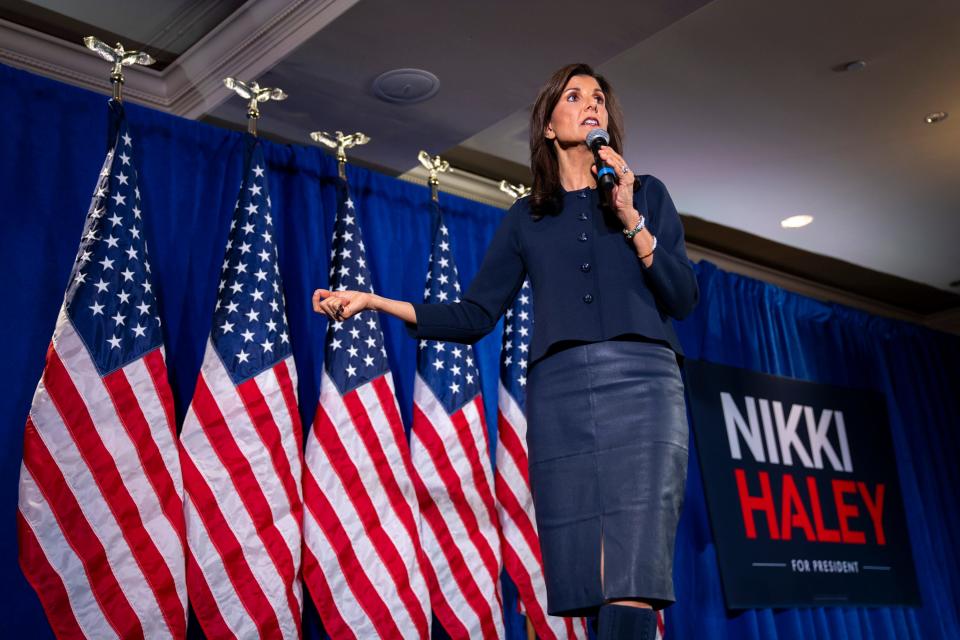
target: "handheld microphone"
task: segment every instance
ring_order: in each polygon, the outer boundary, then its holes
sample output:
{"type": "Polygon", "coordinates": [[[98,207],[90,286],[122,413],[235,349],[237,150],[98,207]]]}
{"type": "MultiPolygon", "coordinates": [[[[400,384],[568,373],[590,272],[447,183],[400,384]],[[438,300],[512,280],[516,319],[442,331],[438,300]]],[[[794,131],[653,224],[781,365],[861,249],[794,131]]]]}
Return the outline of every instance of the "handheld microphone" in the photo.
{"type": "Polygon", "coordinates": [[[598,187],[608,196],[617,183],[616,172],[601,159],[598,152],[601,147],[609,144],[609,135],[606,130],[599,128],[594,128],[586,135],[586,144],[593,152],[597,169],[597,179],[598,187]]]}

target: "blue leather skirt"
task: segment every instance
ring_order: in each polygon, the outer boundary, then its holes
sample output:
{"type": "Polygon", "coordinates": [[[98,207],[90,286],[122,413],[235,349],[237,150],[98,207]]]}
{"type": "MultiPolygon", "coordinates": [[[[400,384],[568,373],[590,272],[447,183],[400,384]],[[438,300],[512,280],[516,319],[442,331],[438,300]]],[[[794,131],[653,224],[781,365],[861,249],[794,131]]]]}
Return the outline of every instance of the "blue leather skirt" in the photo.
{"type": "Polygon", "coordinates": [[[648,601],[657,609],[675,602],[672,574],[675,535],[683,500],[688,458],[688,432],[683,385],[674,351],[655,342],[616,340],[572,346],[538,361],[528,373],[527,390],[529,470],[544,567],[549,614],[566,616],[595,615],[599,606],[612,599],[630,598],[648,601]],[[604,566],[601,581],[601,546],[604,566]]]}

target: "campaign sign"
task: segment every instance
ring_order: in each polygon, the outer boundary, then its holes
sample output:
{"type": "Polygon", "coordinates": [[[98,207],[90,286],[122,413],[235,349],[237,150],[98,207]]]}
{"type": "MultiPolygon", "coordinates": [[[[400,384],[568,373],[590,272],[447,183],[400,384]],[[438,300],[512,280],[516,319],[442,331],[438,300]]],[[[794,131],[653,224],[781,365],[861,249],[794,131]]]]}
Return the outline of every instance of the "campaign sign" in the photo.
{"type": "Polygon", "coordinates": [[[884,397],[876,392],[799,381],[689,359],[686,363],[688,396],[710,518],[717,546],[721,578],[728,609],[773,607],[875,605],[920,605],[920,600],[884,397]]]}

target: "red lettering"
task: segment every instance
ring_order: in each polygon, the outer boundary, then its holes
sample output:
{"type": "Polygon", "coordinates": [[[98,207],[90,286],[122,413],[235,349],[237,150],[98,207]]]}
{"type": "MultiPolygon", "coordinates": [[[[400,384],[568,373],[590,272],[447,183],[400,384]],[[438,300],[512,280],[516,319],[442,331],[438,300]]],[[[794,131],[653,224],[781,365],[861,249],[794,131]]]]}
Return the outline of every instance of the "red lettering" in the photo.
{"type": "Polygon", "coordinates": [[[882,483],[878,483],[876,489],[876,497],[871,496],[866,484],[858,481],[857,486],[871,519],[874,529],[878,545],[885,546],[885,536],[883,528],[882,518],[885,490],[885,485],[882,483]]]}
{"type": "Polygon", "coordinates": [[[829,529],[824,526],[823,513],[818,490],[816,480],[812,475],[806,478],[807,485],[811,500],[817,540],[821,542],[840,542],[840,532],[836,529],[829,529]]]}
{"type": "Polygon", "coordinates": [[[836,505],[842,539],[844,543],[865,544],[865,536],[863,532],[848,528],[848,519],[855,518],[859,515],[859,510],[856,506],[845,503],[844,498],[845,494],[857,492],[855,482],[848,480],[843,480],[833,479],[832,484],[834,498],[836,505]]]}
{"type": "Polygon", "coordinates": [[[798,493],[792,474],[786,473],[783,477],[782,495],[783,503],[781,525],[781,536],[783,540],[790,540],[792,536],[792,528],[797,527],[802,528],[808,541],[815,541],[816,538],[809,518],[798,493]]]}
{"type": "Polygon", "coordinates": [[[768,472],[760,471],[761,497],[756,497],[749,495],[745,475],[743,469],[735,469],[735,474],[745,529],[747,537],[751,539],[756,538],[756,529],[753,515],[753,511],[761,511],[765,513],[771,539],[780,539],[776,518],[776,513],[773,501],[768,472]]]}

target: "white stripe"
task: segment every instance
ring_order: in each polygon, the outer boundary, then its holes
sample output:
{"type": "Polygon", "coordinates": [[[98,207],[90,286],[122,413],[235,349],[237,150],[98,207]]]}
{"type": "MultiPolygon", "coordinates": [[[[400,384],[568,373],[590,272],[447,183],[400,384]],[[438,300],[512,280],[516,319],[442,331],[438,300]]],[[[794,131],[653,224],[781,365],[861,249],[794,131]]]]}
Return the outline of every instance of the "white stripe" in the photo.
{"type": "MultiPolygon", "coordinates": [[[[414,527],[419,520],[419,506],[417,502],[415,486],[407,471],[411,463],[408,443],[405,438],[402,424],[398,424],[392,429],[388,420],[387,415],[372,384],[357,389],[358,394],[373,424],[379,426],[375,431],[381,449],[384,453],[404,499],[415,519],[414,527]]],[[[396,416],[400,415],[399,408],[396,402],[392,376],[389,371],[384,377],[390,391],[389,396],[396,416]]]]}
{"type": "Polygon", "coordinates": [[[25,521],[32,531],[39,546],[53,569],[63,581],[73,615],[86,638],[117,638],[117,634],[107,620],[94,596],[81,560],[71,549],[52,513],[52,511],[25,465],[20,468],[19,507],[25,521]]]}
{"type": "MultiPolygon", "coordinates": [[[[274,466],[267,446],[260,436],[240,396],[210,339],[209,338],[201,373],[233,439],[241,453],[248,463],[252,472],[252,477],[270,508],[272,520],[283,537],[294,560],[294,571],[299,565],[299,555],[301,540],[299,524],[293,516],[288,498],[274,466]]],[[[295,441],[290,423],[285,424],[277,423],[281,439],[295,441]]],[[[255,381],[262,394],[266,395],[259,382],[266,375],[275,376],[271,370],[258,375],[255,381]]],[[[284,449],[295,449],[296,445],[284,444],[284,449]]],[[[273,388],[279,394],[279,386],[274,380],[273,388]]],[[[234,491],[232,483],[228,482],[230,491],[234,491]]],[[[205,472],[204,477],[211,477],[205,472]]]]}
{"type": "MultiPolygon", "coordinates": [[[[462,410],[467,421],[481,468],[485,470],[483,477],[478,479],[474,474],[468,455],[457,434],[455,425],[429,387],[418,374],[414,386],[414,402],[421,410],[433,426],[444,447],[443,455],[450,461],[462,487],[467,504],[476,519],[479,532],[487,542],[498,563],[497,576],[502,564],[499,548],[499,538],[497,522],[493,522],[479,490],[481,483],[486,483],[490,496],[494,494],[489,467],[489,458],[481,431],[487,427],[480,420],[476,406],[471,400],[462,410]]],[[[431,496],[446,495],[447,491],[438,473],[434,479],[440,484],[428,484],[431,496]]],[[[448,520],[452,517],[461,523],[456,529],[464,529],[472,525],[463,522],[459,513],[454,510],[448,499],[443,501],[451,506],[444,518],[448,520]]],[[[418,471],[422,468],[416,464],[418,471]]],[[[477,548],[471,543],[471,548],[477,548]]]]}
{"type": "MultiPolygon", "coordinates": [[[[366,577],[392,614],[396,624],[405,633],[415,633],[416,625],[400,598],[399,589],[404,585],[398,585],[386,567],[386,558],[382,557],[367,532],[334,463],[328,457],[319,442],[319,435],[313,430],[307,448],[307,466],[321,492],[327,499],[344,534],[348,539],[366,577]]],[[[388,500],[371,464],[362,462],[369,458],[359,435],[337,437],[358,471],[364,492],[373,504],[374,527],[379,527],[393,543],[401,560],[407,560],[406,573],[419,597],[427,592],[416,562],[416,550],[388,500]]],[[[314,554],[326,575],[330,576],[328,581],[332,593],[339,594],[351,588],[336,554],[314,554]]],[[[325,536],[320,528],[304,534],[310,543],[313,535],[325,536]]]]}
{"type": "MultiPolygon", "coordinates": [[[[145,634],[149,636],[168,637],[170,632],[163,617],[156,615],[160,605],[135,559],[119,525],[42,382],[38,386],[34,397],[31,415],[39,435],[64,477],[65,481],[89,524],[105,549],[107,560],[141,624],[145,634]]],[[[93,416],[97,430],[116,462],[117,456],[131,464],[136,457],[130,454],[134,449],[117,417],[110,400],[102,386],[98,375],[95,380],[85,380],[87,388],[78,387],[79,393],[104,394],[93,401],[101,413],[108,408],[113,414],[113,419],[93,416]],[[124,453],[117,442],[126,441],[124,453]],[[108,433],[114,436],[110,443],[104,435],[108,433]]],[[[138,503],[142,519],[144,507],[157,508],[155,496],[142,476],[138,478],[127,469],[120,469],[125,485],[129,481],[147,486],[144,499],[147,504],[138,503]]],[[[59,351],[61,346],[54,344],[72,378],[71,364],[86,359],[87,365],[93,367],[86,350],[80,345],[82,351],[69,353],[69,358],[59,351]]],[[[154,518],[157,529],[171,531],[168,521],[161,514],[154,518]]],[[[90,398],[83,397],[84,405],[90,410],[90,398]]],[[[71,326],[64,333],[74,334],[71,326]]]]}
{"type": "MultiPolygon", "coordinates": [[[[160,553],[172,576],[185,613],[186,595],[184,550],[177,529],[163,511],[162,501],[166,496],[159,496],[142,465],[142,449],[126,430],[109,393],[80,338],[65,315],[60,319],[65,323],[54,337],[53,342],[73,385],[80,395],[101,440],[109,453],[131,498],[136,506],[145,531],[160,553]]],[[[170,431],[152,380],[142,360],[138,359],[123,369],[123,373],[139,401],[141,396],[152,399],[160,411],[160,416],[149,415],[142,404],[141,408],[153,433],[161,432],[162,441],[153,440],[165,461],[170,457],[172,466],[164,464],[176,484],[180,477],[180,470],[176,447],[170,438],[170,431]]],[[[182,503],[182,488],[176,498],[182,503]]]]}
{"type": "MultiPolygon", "coordinates": [[[[175,435],[175,425],[169,425],[163,404],[144,361],[141,357],[123,368],[124,372],[141,407],[160,452],[181,500],[183,495],[183,490],[178,447],[175,435]]],[[[161,346],[161,356],[163,351],[161,346]]]]}
{"type": "MultiPolygon", "coordinates": [[[[240,544],[245,559],[257,583],[274,611],[284,637],[296,637],[296,628],[288,603],[284,581],[266,548],[227,470],[217,456],[192,407],[188,412],[181,436],[184,452],[192,460],[214,497],[227,525],[240,544]]],[[[210,563],[224,563],[223,559],[209,538],[198,539],[192,537],[190,547],[197,562],[206,572],[210,563]]],[[[255,632],[255,620],[248,618],[248,627],[241,636],[255,632]]],[[[300,531],[294,522],[288,522],[286,529],[300,531]]],[[[199,514],[187,512],[186,517],[199,518],[199,514]]],[[[191,532],[192,523],[188,519],[187,530],[191,532]]],[[[223,601],[218,600],[222,609],[223,601]]],[[[292,521],[292,515],[286,519],[292,521]]]]}
{"type": "MultiPolygon", "coordinates": [[[[304,512],[304,529],[305,543],[318,562],[319,568],[328,589],[332,595],[333,603],[345,622],[358,638],[378,638],[378,633],[355,595],[349,587],[337,563],[323,562],[324,559],[335,558],[337,553],[330,545],[320,526],[309,511],[304,512]]],[[[309,469],[305,472],[310,473],[309,469]]]]}
{"type": "Polygon", "coordinates": [[[239,598],[220,558],[212,552],[211,536],[205,527],[203,521],[188,494],[184,501],[184,511],[186,523],[186,540],[225,624],[236,637],[241,638],[252,631],[254,624],[239,598]]]}
{"type": "MultiPolygon", "coordinates": [[[[499,637],[503,637],[502,618],[498,601],[500,564],[499,536],[487,515],[487,511],[472,481],[473,477],[466,454],[455,432],[454,425],[427,385],[417,374],[414,386],[414,402],[427,418],[427,423],[415,420],[411,434],[411,453],[416,471],[420,476],[449,531],[483,597],[493,611],[499,637]],[[488,541],[497,561],[496,577],[492,577],[470,535],[467,525],[457,511],[445,485],[418,433],[422,429],[430,429],[437,434],[444,448],[441,455],[450,461],[458,478],[469,508],[474,512],[481,535],[488,541]]],[[[463,608],[453,604],[462,599],[464,606],[470,607],[455,581],[437,540],[429,526],[423,526],[420,531],[424,537],[423,546],[431,561],[446,599],[457,612],[463,608]]],[[[477,431],[474,421],[471,431],[477,431]]],[[[474,409],[474,416],[479,417],[474,409]]]]}
{"type": "MultiPolygon", "coordinates": [[[[269,410],[282,435],[281,442],[286,458],[290,467],[290,473],[296,481],[297,494],[302,504],[301,467],[300,449],[293,427],[293,419],[290,414],[277,376],[271,368],[255,376],[256,383],[262,394],[269,410]]],[[[293,398],[297,403],[296,373],[295,364],[292,356],[288,356],[284,361],[291,379],[293,398]]]]}
{"type": "MultiPolygon", "coordinates": [[[[396,547],[401,558],[406,560],[407,576],[425,614],[429,613],[429,597],[426,582],[416,559],[418,540],[410,536],[399,513],[394,508],[376,470],[372,455],[357,432],[346,406],[331,380],[324,371],[322,380],[320,404],[333,424],[345,451],[358,472],[366,494],[370,499],[385,531],[396,547]]],[[[402,458],[403,453],[397,443],[372,384],[368,384],[356,389],[358,398],[364,406],[370,420],[377,450],[386,458],[393,478],[410,510],[413,521],[407,524],[416,532],[419,519],[419,507],[416,502],[415,488],[402,458]]],[[[322,490],[334,506],[340,521],[356,517],[352,503],[342,503],[346,492],[340,483],[319,483],[321,479],[325,481],[334,475],[324,455],[324,460],[308,464],[322,490]],[[346,510],[341,511],[340,504],[345,504],[346,510]]],[[[318,438],[311,438],[308,444],[308,456],[313,448],[320,448],[318,438]]]]}

